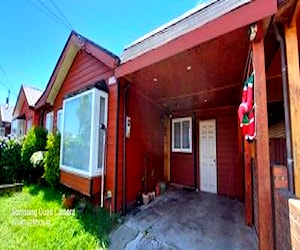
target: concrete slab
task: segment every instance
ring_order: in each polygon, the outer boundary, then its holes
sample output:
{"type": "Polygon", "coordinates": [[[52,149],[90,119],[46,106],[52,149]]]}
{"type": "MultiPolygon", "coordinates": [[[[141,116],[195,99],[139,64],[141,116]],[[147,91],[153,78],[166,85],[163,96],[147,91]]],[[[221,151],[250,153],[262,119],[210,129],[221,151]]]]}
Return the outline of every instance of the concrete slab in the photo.
{"type": "Polygon", "coordinates": [[[242,203],[236,200],[231,200],[227,198],[205,193],[199,193],[183,190],[175,190],[167,192],[146,207],[142,207],[140,212],[127,218],[124,223],[114,232],[109,249],[213,249],[257,249],[257,244],[254,232],[248,227],[244,226],[244,207],[242,203]]]}

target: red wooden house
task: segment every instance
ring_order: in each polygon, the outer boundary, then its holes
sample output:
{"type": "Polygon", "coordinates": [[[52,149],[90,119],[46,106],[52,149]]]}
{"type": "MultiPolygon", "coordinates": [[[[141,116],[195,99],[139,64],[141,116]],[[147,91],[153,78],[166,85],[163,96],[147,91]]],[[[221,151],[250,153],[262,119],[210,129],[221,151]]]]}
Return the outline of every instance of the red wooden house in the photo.
{"type": "Polygon", "coordinates": [[[114,155],[114,143],[115,131],[115,112],[110,110],[116,106],[116,96],[115,87],[109,84],[114,81],[114,71],[119,61],[118,57],[86,38],[73,31],[69,37],[43,94],[36,105],[36,112],[41,114],[41,125],[45,126],[49,131],[58,130],[61,134],[61,146],[60,179],[61,183],[90,197],[99,202],[101,190],[103,191],[103,187],[101,181],[101,176],[105,175],[110,176],[109,168],[106,168],[106,155],[114,155]]]}
{"type": "MultiPolygon", "coordinates": [[[[286,24],[292,15],[293,22],[299,23],[299,5],[297,1],[255,0],[209,1],[145,36],[125,48],[120,61],[115,55],[76,33],[72,32],[58,61],[44,93],[36,105],[36,109],[49,129],[57,129],[62,133],[60,179],[62,183],[94,199],[103,201],[108,194],[112,195],[113,211],[124,210],[135,202],[137,194],[143,190],[143,180],[147,179],[148,188],[153,189],[156,183],[163,180],[178,185],[198,190],[240,199],[245,202],[245,219],[247,224],[256,226],[261,249],[273,249],[273,219],[268,129],[268,125],[277,106],[284,103],[281,77],[279,49],[273,25],[280,23],[286,24]],[[244,81],[247,74],[247,64],[255,71],[256,135],[255,143],[249,144],[243,140],[237,115],[244,81]],[[253,32],[250,40],[249,29],[253,32]]],[[[298,48],[293,37],[289,44],[296,52],[289,65],[290,87],[291,126],[295,163],[296,194],[300,193],[298,141],[300,137],[295,125],[299,119],[298,100],[293,93],[299,91],[294,79],[299,79],[299,67],[298,48]]],[[[298,38],[298,33],[286,26],[286,34],[298,38]]]]}
{"type": "Polygon", "coordinates": [[[38,125],[39,123],[39,117],[38,113],[35,112],[35,106],[38,99],[39,99],[43,92],[37,88],[25,85],[22,85],[20,89],[14,109],[13,114],[13,119],[12,124],[11,133],[17,136],[21,136],[25,134],[33,125],[38,125]]]}

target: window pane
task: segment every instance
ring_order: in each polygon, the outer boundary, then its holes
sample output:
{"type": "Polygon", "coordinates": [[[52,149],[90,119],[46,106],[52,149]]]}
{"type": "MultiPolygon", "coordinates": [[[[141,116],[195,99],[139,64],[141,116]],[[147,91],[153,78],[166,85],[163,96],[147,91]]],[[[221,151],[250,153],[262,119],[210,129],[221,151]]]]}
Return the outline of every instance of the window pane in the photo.
{"type": "Polygon", "coordinates": [[[46,119],[46,128],[50,134],[51,131],[52,133],[53,123],[53,112],[49,112],[48,114],[47,112],[46,119]]]}
{"type": "Polygon", "coordinates": [[[181,123],[179,122],[175,122],[174,125],[174,148],[179,149],[181,148],[181,123]]]}
{"type": "Polygon", "coordinates": [[[62,164],[66,166],[89,172],[87,171],[89,170],[90,156],[90,148],[91,128],[92,106],[92,93],[87,93],[89,94],[82,95],[75,99],[70,100],[65,102],[64,111],[64,116],[63,133],[62,164]]]}
{"type": "Polygon", "coordinates": [[[28,119],[30,120],[27,120],[27,126],[26,130],[29,131],[32,126],[32,119],[28,119]]]}
{"type": "Polygon", "coordinates": [[[105,125],[105,119],[104,121],[105,115],[105,99],[102,97],[100,97],[100,126],[99,135],[99,139],[98,144],[99,142],[98,153],[98,168],[102,168],[103,164],[103,159],[104,153],[103,155],[104,147],[104,143],[105,129],[101,129],[102,126],[103,128],[102,124],[105,125]]]}
{"type": "Polygon", "coordinates": [[[190,133],[190,122],[188,121],[183,121],[182,124],[182,148],[185,149],[189,149],[190,147],[190,142],[191,144],[189,135],[190,133]]]}

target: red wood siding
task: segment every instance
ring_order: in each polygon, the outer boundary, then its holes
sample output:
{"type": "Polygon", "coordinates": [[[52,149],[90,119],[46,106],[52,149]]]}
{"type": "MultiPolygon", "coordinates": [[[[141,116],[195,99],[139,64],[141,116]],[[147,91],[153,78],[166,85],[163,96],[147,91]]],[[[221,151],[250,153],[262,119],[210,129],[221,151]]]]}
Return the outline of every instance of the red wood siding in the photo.
{"type": "Polygon", "coordinates": [[[20,116],[25,114],[26,121],[25,124],[25,134],[27,130],[27,121],[31,119],[32,119],[32,122],[34,122],[34,110],[28,106],[28,104],[26,98],[25,99],[23,103],[22,107],[20,111],[20,116]]]}
{"type": "MultiPolygon", "coordinates": [[[[45,124],[45,119],[47,112],[54,111],[53,122],[53,127],[56,131],[57,119],[57,111],[61,109],[63,105],[63,100],[66,95],[86,87],[103,79],[107,80],[111,76],[113,75],[113,71],[94,57],[84,52],[79,52],[76,56],[70,69],[57,95],[52,108],[45,110],[44,115],[44,126],[45,124]]],[[[109,87],[108,120],[108,138],[107,153],[106,184],[105,191],[109,190],[113,191],[114,183],[114,176],[115,134],[115,122],[116,94],[114,87],[109,87]]],[[[65,174],[62,170],[60,179],[62,183],[68,186],[72,186],[75,190],[87,194],[89,185],[87,180],[74,175],[70,176],[70,173],[67,179],[65,174]]],[[[101,181],[99,176],[95,181],[93,179],[93,194],[100,193],[101,181]]],[[[95,198],[95,202],[100,200],[95,198]]]]}
{"type": "Polygon", "coordinates": [[[69,173],[65,171],[61,170],[60,173],[60,182],[67,186],[68,187],[80,192],[88,196],[99,195],[100,197],[101,178],[100,176],[91,178],[79,176],[74,174],[69,173]]]}
{"type": "MultiPolygon", "coordinates": [[[[196,138],[196,148],[193,148],[193,154],[179,153],[171,153],[171,182],[187,186],[194,187],[194,154],[196,154],[196,169],[197,174],[196,182],[199,189],[200,187],[200,180],[199,145],[199,121],[203,120],[216,119],[217,161],[217,170],[218,194],[232,197],[236,197],[240,199],[244,199],[244,185],[243,164],[241,160],[237,121],[237,112],[235,107],[223,107],[219,108],[202,110],[197,110],[193,112],[196,118],[196,129],[192,128],[197,134],[192,136],[193,140],[196,138]]],[[[192,112],[181,112],[174,115],[177,117],[185,117],[192,116],[192,112]]]]}
{"type": "Polygon", "coordinates": [[[222,116],[217,118],[217,152],[218,190],[218,194],[224,195],[232,197],[237,197],[242,198],[243,185],[242,166],[239,161],[238,133],[238,129],[236,119],[236,115],[230,115],[228,116],[222,116]]]}
{"type": "Polygon", "coordinates": [[[66,95],[79,90],[88,86],[98,81],[103,79],[107,80],[113,74],[112,70],[92,56],[84,52],[79,52],[76,56],[70,69],[61,87],[59,92],[56,97],[53,107],[54,115],[53,121],[54,127],[56,130],[57,111],[62,108],[63,100],[66,95]]]}
{"type": "MultiPolygon", "coordinates": [[[[171,182],[174,183],[186,186],[194,187],[194,159],[195,149],[193,146],[193,153],[174,153],[174,151],[171,155],[171,182]]],[[[172,143],[172,139],[171,137],[171,141],[172,143]]]]}
{"type": "Polygon", "coordinates": [[[269,152],[270,150],[270,162],[273,166],[275,164],[278,165],[286,165],[286,139],[284,138],[269,138],[269,143],[270,147],[269,152]]]}
{"type": "Polygon", "coordinates": [[[108,142],[107,149],[107,156],[106,179],[106,191],[112,191],[113,197],[113,209],[120,210],[122,206],[122,171],[123,163],[122,159],[123,155],[123,93],[123,89],[120,85],[119,117],[119,124],[118,147],[118,163],[117,190],[115,190],[116,158],[116,147],[117,149],[116,141],[117,111],[117,84],[113,85],[109,86],[108,116],[108,120],[107,141],[108,142]],[[115,196],[117,194],[117,204],[114,204],[115,196]]]}
{"type": "Polygon", "coordinates": [[[131,119],[131,133],[130,138],[126,139],[126,196],[127,204],[134,202],[138,193],[143,191],[142,184],[142,177],[144,174],[144,161],[146,152],[149,156],[147,161],[148,191],[152,190],[158,181],[163,180],[164,164],[164,143],[163,141],[164,137],[163,130],[162,111],[153,103],[139,92],[135,91],[133,87],[128,89],[127,104],[127,114],[131,119]],[[154,178],[149,177],[152,170],[154,173],[154,178]]]}

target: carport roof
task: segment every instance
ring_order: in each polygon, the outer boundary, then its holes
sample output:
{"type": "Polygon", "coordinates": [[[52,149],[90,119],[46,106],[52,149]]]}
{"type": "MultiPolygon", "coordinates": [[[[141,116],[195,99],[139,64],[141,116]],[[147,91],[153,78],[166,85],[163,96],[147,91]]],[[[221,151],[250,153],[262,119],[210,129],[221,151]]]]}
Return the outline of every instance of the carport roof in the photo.
{"type": "Polygon", "coordinates": [[[247,3],[251,2],[251,0],[209,0],[204,3],[198,5],[194,8],[175,19],[165,24],[140,38],[125,48],[121,57],[121,63],[124,63],[140,55],[167,43],[172,40],[202,26],[207,23],[247,3]]]}

